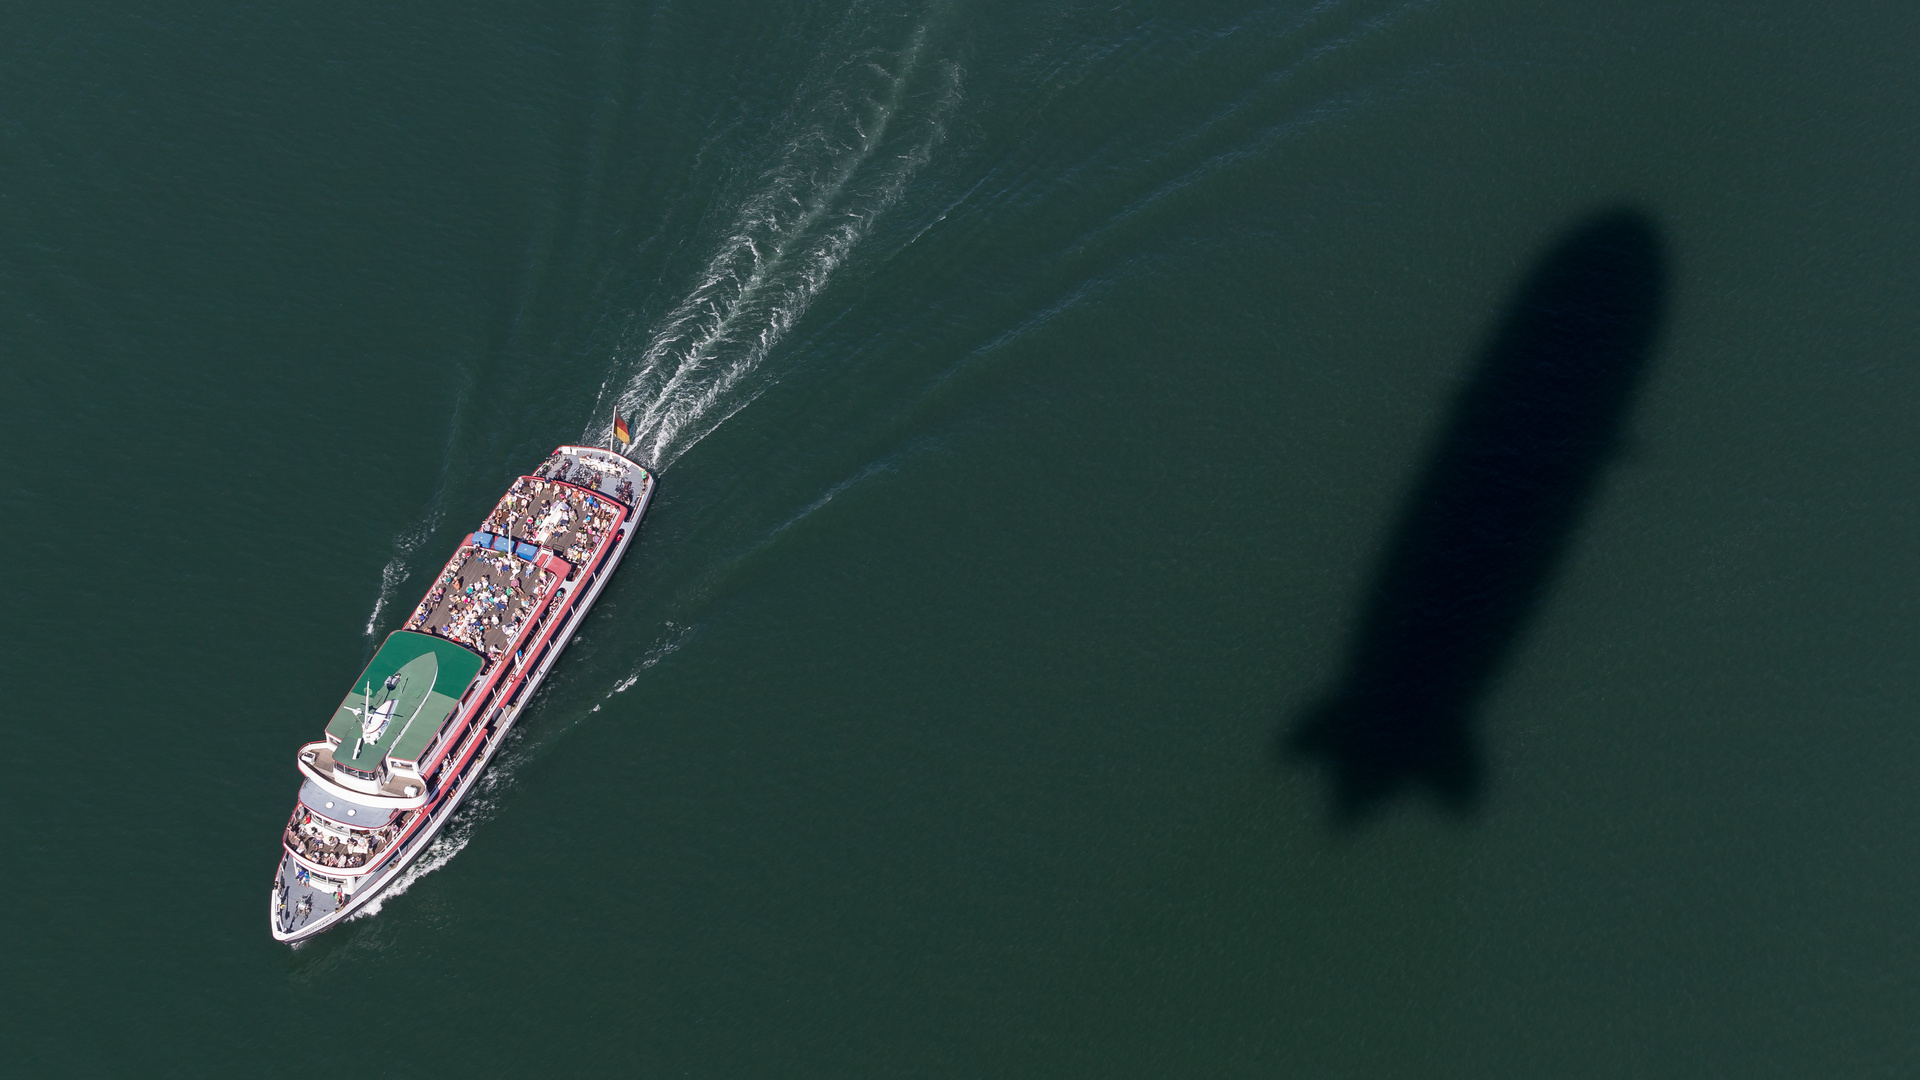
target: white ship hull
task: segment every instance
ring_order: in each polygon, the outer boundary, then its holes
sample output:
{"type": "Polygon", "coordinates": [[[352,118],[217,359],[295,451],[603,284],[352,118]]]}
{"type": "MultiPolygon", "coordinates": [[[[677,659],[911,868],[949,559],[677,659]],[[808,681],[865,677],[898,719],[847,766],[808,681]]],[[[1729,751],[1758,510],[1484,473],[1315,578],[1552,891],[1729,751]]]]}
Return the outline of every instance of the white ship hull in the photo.
{"type": "Polygon", "coordinates": [[[269,911],[270,928],[276,940],[291,944],[305,940],[354,917],[404,877],[408,867],[430,849],[434,840],[462,804],[549,673],[575,635],[634,538],[658,485],[650,482],[596,572],[562,587],[585,590],[578,602],[568,597],[572,610],[552,639],[553,643],[510,705],[500,706],[492,716],[477,719],[473,723],[489,727],[482,746],[457,779],[452,790],[438,800],[426,822],[413,830],[398,853],[388,857],[381,869],[358,878],[342,904],[331,890],[323,891],[297,879],[299,864],[292,854],[284,851],[272,886],[269,911]],[[303,898],[308,904],[306,914],[298,916],[303,898]]]}

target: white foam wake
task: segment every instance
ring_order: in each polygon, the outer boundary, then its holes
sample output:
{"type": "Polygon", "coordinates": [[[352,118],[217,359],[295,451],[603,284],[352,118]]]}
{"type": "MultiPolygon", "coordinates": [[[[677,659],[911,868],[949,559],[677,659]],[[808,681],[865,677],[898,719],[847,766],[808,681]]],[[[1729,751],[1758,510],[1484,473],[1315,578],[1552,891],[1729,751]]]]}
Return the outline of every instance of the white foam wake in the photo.
{"type": "MultiPolygon", "coordinates": [[[[651,328],[629,334],[634,345],[617,350],[612,405],[631,419],[636,457],[664,468],[763,392],[775,376],[764,365],[776,345],[808,309],[880,216],[894,205],[944,134],[945,121],[959,98],[959,68],[940,64],[931,108],[913,109],[904,105],[922,65],[927,33],[923,26],[895,56],[868,49],[800,88],[790,113],[798,121],[753,190],[734,212],[729,228],[688,294],[651,328]]],[[[605,386],[583,441],[602,439],[610,407],[605,386]]]]}
{"type": "Polygon", "coordinates": [[[421,879],[446,865],[468,845],[479,825],[491,817],[494,804],[492,800],[483,798],[480,789],[494,787],[496,770],[478,780],[475,789],[455,812],[454,816],[430,842],[426,850],[404,869],[396,880],[362,908],[349,915],[347,921],[375,916],[382,910],[385,903],[403,894],[421,879]]]}
{"type": "Polygon", "coordinates": [[[622,693],[631,688],[643,672],[653,667],[678,650],[695,628],[691,625],[681,625],[677,627],[670,619],[666,624],[667,634],[656,642],[643,657],[639,665],[624,679],[617,683],[612,691],[606,696],[611,697],[613,693],[622,693]]]}
{"type": "Polygon", "coordinates": [[[410,576],[408,565],[411,556],[437,527],[443,515],[437,494],[434,502],[425,516],[412,528],[395,536],[393,543],[393,555],[382,569],[380,591],[365,627],[364,634],[370,638],[375,635],[379,619],[386,605],[410,576]]]}

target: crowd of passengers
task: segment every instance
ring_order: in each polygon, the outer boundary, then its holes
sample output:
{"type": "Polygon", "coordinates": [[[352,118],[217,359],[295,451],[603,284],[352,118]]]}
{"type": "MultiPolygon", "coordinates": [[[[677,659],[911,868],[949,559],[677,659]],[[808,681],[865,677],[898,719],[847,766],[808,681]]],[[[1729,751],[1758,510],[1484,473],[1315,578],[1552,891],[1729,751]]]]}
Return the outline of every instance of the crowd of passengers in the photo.
{"type": "MultiPolygon", "coordinates": [[[[499,661],[520,634],[555,575],[505,554],[477,548],[469,549],[449,565],[407,622],[406,629],[435,634],[479,652],[491,663],[499,661]]],[[[564,542],[561,556],[576,567],[589,563],[619,515],[616,506],[609,501],[536,475],[518,480],[485,521],[484,531],[546,546],[564,542]]],[[[557,470],[563,476],[568,472],[563,462],[557,470]]],[[[554,468],[552,461],[535,473],[554,468]]]]}
{"type": "MultiPolygon", "coordinates": [[[[562,456],[557,454],[534,470],[533,475],[539,478],[561,480],[583,487],[596,490],[604,490],[607,475],[585,463],[572,464],[562,456]]],[[[635,505],[635,491],[632,482],[622,477],[613,489],[613,496],[630,506],[635,505]]]]}
{"type": "Polygon", "coordinates": [[[562,556],[575,565],[584,565],[603,540],[618,514],[612,503],[574,488],[536,478],[523,478],[516,482],[485,522],[486,531],[560,550],[562,556]]]}
{"type": "Polygon", "coordinates": [[[532,475],[536,477],[563,481],[583,487],[598,489],[606,477],[604,473],[584,462],[571,462],[563,455],[556,453],[534,470],[532,475]]]}
{"type": "Polygon", "coordinates": [[[350,830],[345,841],[315,823],[313,814],[303,805],[297,807],[287,830],[286,842],[293,851],[311,861],[328,867],[353,868],[364,866],[369,858],[385,850],[402,832],[418,811],[408,811],[387,825],[371,831],[350,830]]]}
{"type": "Polygon", "coordinates": [[[498,660],[506,645],[516,639],[555,575],[503,554],[473,548],[447,568],[408,622],[407,629],[432,633],[464,645],[486,655],[490,661],[498,660]]]}

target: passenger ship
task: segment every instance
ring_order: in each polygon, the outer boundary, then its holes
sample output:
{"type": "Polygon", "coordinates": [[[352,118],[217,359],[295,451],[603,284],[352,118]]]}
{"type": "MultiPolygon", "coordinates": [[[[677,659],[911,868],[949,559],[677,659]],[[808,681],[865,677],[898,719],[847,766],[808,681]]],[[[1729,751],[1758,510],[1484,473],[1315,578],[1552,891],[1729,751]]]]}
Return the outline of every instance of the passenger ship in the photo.
{"type": "Polygon", "coordinates": [[[270,930],[282,942],[298,942],[341,922],[393,884],[430,843],[471,788],[581,622],[627,548],[655,490],[652,472],[609,449],[562,445],[541,467],[515,481],[480,528],[465,538],[402,628],[389,635],[335,710],[322,739],[303,746],[296,757],[303,784],[282,837],[283,852],[270,897],[270,930]]]}

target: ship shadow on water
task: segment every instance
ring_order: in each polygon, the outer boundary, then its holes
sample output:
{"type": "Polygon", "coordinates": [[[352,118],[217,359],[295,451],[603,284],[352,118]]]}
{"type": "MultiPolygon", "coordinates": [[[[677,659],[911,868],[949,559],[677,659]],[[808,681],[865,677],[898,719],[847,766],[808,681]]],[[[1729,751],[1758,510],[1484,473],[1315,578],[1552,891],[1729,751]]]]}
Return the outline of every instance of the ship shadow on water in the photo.
{"type": "Polygon", "coordinates": [[[1464,813],[1479,804],[1487,772],[1473,731],[1476,712],[1541,603],[1620,442],[1654,347],[1669,292],[1665,245],[1656,223],[1639,209],[1616,208],[1585,218],[1553,242],[1515,295],[1459,395],[1399,515],[1352,633],[1343,674],[1334,692],[1280,733],[1283,758],[1312,760],[1330,772],[1335,822],[1351,825],[1406,789],[1425,788],[1449,809],[1464,813]]]}

